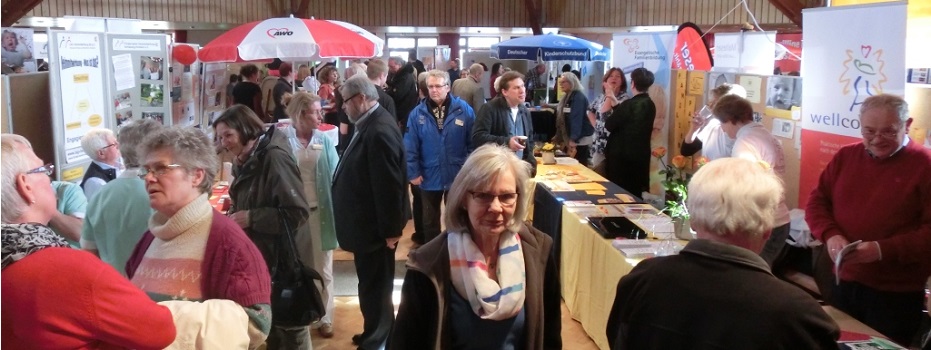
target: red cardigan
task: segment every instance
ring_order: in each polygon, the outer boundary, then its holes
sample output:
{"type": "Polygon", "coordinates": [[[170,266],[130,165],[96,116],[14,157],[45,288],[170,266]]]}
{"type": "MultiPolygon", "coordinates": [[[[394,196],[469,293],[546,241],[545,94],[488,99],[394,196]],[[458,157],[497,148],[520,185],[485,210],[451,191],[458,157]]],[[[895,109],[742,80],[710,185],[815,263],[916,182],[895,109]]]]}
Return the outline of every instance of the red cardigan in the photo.
{"type": "Polygon", "coordinates": [[[89,253],[69,248],[44,248],[2,270],[2,342],[4,348],[19,349],[53,348],[68,349],[163,349],[174,341],[176,332],[172,315],[168,308],[158,305],[114,269],[89,253]]]}
{"type": "Polygon", "coordinates": [[[843,265],[840,274],[841,279],[858,282],[878,290],[897,292],[914,292],[923,290],[926,279],[931,273],[931,152],[911,140],[908,145],[887,159],[875,159],[868,155],[862,143],[845,146],[834,157],[823,172],[807,204],[806,219],[814,236],[824,242],[836,235],[842,235],[849,241],[877,241],[881,248],[882,260],[874,263],[843,265]]]}
{"type": "MultiPolygon", "coordinates": [[[[244,307],[259,304],[270,304],[271,282],[267,268],[263,258],[256,247],[240,227],[227,217],[213,209],[213,217],[206,245],[202,267],[201,287],[204,299],[229,299],[244,307]]],[[[145,253],[154,239],[151,231],[146,231],[127,262],[126,270],[128,278],[132,278],[145,253]]]]}

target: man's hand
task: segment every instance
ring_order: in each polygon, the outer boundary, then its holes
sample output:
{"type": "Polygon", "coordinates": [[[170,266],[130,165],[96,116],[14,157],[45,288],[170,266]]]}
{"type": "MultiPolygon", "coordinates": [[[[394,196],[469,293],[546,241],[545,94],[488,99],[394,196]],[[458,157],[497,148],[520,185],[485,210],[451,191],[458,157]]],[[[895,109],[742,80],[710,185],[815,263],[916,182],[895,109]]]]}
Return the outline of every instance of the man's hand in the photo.
{"type": "Polygon", "coordinates": [[[250,226],[249,215],[249,210],[244,210],[242,211],[238,211],[230,215],[230,218],[238,225],[242,228],[247,228],[250,226]]]}
{"type": "Polygon", "coordinates": [[[826,243],[826,247],[832,262],[835,261],[837,256],[843,247],[849,244],[848,240],[844,237],[840,235],[836,235],[828,239],[826,243]]]}
{"type": "Polygon", "coordinates": [[[869,263],[879,261],[881,256],[880,248],[878,242],[874,241],[865,241],[856,245],[855,249],[847,253],[844,257],[844,264],[848,263],[852,264],[869,263]]]}
{"type": "Polygon", "coordinates": [[[520,137],[518,136],[514,136],[510,138],[508,147],[513,151],[519,151],[525,149],[526,147],[520,143],[520,137]]]}
{"type": "Polygon", "coordinates": [[[410,181],[410,184],[416,186],[418,186],[422,184],[423,178],[422,176],[418,176],[418,177],[410,181]]]}
{"type": "Polygon", "coordinates": [[[395,249],[400,239],[400,237],[395,237],[391,238],[387,238],[386,241],[386,246],[390,249],[395,249]]]}

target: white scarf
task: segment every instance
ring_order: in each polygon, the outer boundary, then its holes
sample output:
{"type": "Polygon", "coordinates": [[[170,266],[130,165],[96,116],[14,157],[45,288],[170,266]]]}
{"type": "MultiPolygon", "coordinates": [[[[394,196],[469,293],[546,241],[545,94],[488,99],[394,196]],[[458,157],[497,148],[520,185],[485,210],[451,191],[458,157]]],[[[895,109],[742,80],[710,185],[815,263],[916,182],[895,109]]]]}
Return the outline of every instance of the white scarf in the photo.
{"type": "Polygon", "coordinates": [[[448,248],[450,256],[451,279],[456,292],[468,300],[475,314],[484,319],[503,320],[515,317],[522,309],[525,297],[525,264],[518,233],[508,231],[502,234],[499,240],[498,265],[496,271],[498,281],[491,279],[488,274],[484,256],[472,239],[469,232],[448,232],[448,248]]]}

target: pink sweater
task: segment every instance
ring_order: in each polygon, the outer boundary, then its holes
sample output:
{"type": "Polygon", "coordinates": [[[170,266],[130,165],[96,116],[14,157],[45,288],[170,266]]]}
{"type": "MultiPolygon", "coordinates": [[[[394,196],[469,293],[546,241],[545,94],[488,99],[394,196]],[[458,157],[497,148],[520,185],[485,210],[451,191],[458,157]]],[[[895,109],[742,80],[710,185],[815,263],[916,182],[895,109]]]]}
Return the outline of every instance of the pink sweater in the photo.
{"type": "Polygon", "coordinates": [[[134,286],[114,269],[89,253],[68,248],[45,248],[9,266],[2,271],[2,340],[4,348],[17,349],[55,348],[60,349],[161,349],[171,344],[175,337],[175,328],[172,315],[168,308],[156,304],[143,292],[134,286]]]}
{"type": "Polygon", "coordinates": [[[822,173],[817,187],[813,191],[806,208],[806,219],[815,238],[825,241],[836,235],[841,235],[851,242],[858,240],[879,242],[883,260],[871,263],[843,265],[840,274],[841,279],[858,282],[881,291],[914,292],[923,290],[925,280],[931,273],[931,152],[911,140],[908,145],[891,157],[884,159],[875,159],[868,155],[862,143],[845,146],[835,156],[822,173]]]}

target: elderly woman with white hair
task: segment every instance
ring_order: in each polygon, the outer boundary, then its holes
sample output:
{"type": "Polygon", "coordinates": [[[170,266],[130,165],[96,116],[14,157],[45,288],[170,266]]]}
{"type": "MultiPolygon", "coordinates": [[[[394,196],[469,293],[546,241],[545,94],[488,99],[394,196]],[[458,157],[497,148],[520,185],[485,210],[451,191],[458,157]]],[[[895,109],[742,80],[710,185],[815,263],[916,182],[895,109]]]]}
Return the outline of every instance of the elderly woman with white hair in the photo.
{"type": "Polygon", "coordinates": [[[261,254],[235,221],[215,211],[208,200],[219,167],[213,142],[201,131],[193,128],[176,126],[162,129],[146,137],[138,147],[140,166],[139,175],[144,181],[150,204],[155,211],[148,221],[148,228],[136,246],[126,265],[127,276],[153,299],[171,308],[180,334],[172,346],[179,349],[196,348],[256,348],[265,340],[271,325],[270,297],[271,281],[261,254]]]}
{"type": "Polygon", "coordinates": [[[563,72],[559,80],[559,88],[566,93],[559,102],[556,114],[556,133],[552,141],[558,145],[562,146],[567,153],[584,165],[588,165],[591,157],[589,149],[594,140],[594,127],[587,115],[587,110],[589,103],[577,76],[571,72],[563,72]]]}
{"type": "Polygon", "coordinates": [[[389,349],[561,349],[560,320],[560,300],[558,278],[551,256],[553,239],[523,222],[528,210],[528,191],[529,165],[507,148],[489,144],[475,150],[465,164],[450,188],[445,219],[446,232],[410,253],[398,314],[388,345],[389,349]]]}
{"type": "Polygon", "coordinates": [[[112,130],[101,128],[94,128],[81,137],[81,146],[86,155],[91,158],[92,162],[86,170],[82,181],[80,185],[84,191],[87,200],[91,200],[93,197],[105,184],[114,179],[122,172],[121,155],[118,142],[112,130]]]}
{"type": "Polygon", "coordinates": [[[150,300],[146,294],[134,286],[113,269],[92,255],[69,247],[63,238],[53,233],[47,225],[56,210],[56,202],[49,178],[55,167],[45,163],[35,155],[28,140],[19,135],[3,134],[2,139],[2,272],[2,327],[3,345],[10,348],[23,349],[37,347],[71,349],[112,348],[161,349],[169,345],[176,336],[171,311],[150,300]]]}
{"type": "Polygon", "coordinates": [[[697,172],[690,183],[687,204],[691,214],[691,226],[697,233],[698,239],[689,242],[679,255],[652,258],[642,261],[618,283],[616,295],[606,330],[611,349],[754,348],[789,349],[837,349],[838,327],[813,298],[802,290],[775,277],[764,260],[758,255],[774,223],[774,213],[782,195],[782,182],[765,163],[738,158],[723,158],[711,162],[697,172]]]}

